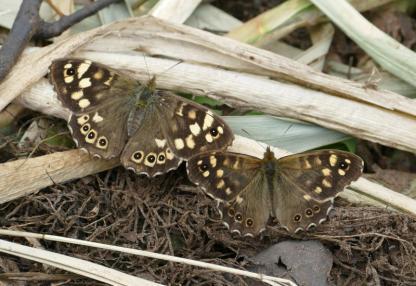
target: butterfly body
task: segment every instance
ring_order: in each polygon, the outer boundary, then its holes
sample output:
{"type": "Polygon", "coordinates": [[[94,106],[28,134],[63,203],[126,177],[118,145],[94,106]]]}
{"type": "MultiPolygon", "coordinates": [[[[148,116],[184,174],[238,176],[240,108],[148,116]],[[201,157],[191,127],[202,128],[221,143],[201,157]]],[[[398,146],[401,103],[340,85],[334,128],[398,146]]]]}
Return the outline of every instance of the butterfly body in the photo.
{"type": "Polygon", "coordinates": [[[152,176],[165,173],[178,167],[182,160],[188,160],[194,153],[218,149],[222,150],[232,143],[233,134],[223,120],[204,107],[170,92],[155,88],[155,78],[144,84],[121,72],[101,64],[81,59],[57,59],[50,65],[50,80],[54,87],[63,106],[70,110],[68,125],[76,145],[96,157],[108,159],[120,156],[121,162],[125,167],[137,173],[152,176]]]}
{"type": "Polygon", "coordinates": [[[225,225],[235,232],[245,235],[253,236],[264,230],[270,216],[275,218],[290,232],[296,232],[300,230],[306,230],[324,221],[333,203],[333,198],[349,184],[361,175],[363,163],[359,157],[351,153],[335,150],[323,150],[307,152],[288,156],[277,159],[269,147],[264,154],[263,159],[241,154],[228,152],[214,152],[197,155],[188,161],[188,173],[191,181],[197,184],[208,194],[219,201],[219,208],[225,225]]]}

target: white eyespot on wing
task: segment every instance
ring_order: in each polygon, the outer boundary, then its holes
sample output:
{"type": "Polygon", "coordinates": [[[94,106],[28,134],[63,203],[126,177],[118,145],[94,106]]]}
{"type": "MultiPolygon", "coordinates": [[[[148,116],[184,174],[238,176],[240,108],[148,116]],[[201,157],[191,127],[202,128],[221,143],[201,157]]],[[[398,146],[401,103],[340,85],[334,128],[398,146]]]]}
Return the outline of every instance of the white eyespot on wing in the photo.
{"type": "Polygon", "coordinates": [[[84,78],[80,80],[79,83],[79,88],[86,88],[91,86],[91,83],[90,78],[84,78]]]}
{"type": "Polygon", "coordinates": [[[98,114],[98,112],[95,112],[95,113],[92,119],[93,122],[98,123],[102,121],[103,121],[103,117],[98,114]]]}
{"type": "Polygon", "coordinates": [[[87,122],[89,121],[89,115],[87,114],[86,114],[79,116],[77,119],[78,126],[79,125],[83,125],[87,122]]]}

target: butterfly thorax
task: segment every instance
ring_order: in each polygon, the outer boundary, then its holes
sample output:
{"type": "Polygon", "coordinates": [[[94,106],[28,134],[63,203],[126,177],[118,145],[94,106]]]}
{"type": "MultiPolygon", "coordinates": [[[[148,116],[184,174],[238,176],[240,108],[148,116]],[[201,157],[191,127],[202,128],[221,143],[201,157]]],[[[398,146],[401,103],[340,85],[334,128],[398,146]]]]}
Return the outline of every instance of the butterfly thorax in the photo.
{"type": "Polygon", "coordinates": [[[277,167],[277,159],[276,159],[274,154],[271,150],[270,147],[267,147],[267,149],[265,153],[264,152],[264,157],[262,160],[262,161],[264,168],[263,168],[267,177],[272,177],[276,171],[277,167]]]}

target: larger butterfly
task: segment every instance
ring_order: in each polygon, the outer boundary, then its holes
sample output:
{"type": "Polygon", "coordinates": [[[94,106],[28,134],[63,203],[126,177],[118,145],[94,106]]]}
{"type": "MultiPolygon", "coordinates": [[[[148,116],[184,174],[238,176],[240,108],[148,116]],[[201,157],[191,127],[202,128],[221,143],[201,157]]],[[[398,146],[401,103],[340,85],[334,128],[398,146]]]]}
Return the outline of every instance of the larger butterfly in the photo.
{"type": "Polygon", "coordinates": [[[104,65],[81,59],[57,59],[50,65],[50,80],[54,87],[62,104],[72,112],[67,123],[78,147],[86,150],[94,156],[107,159],[121,155],[121,163],[127,168],[139,173],[154,176],[177,168],[183,159],[188,159],[195,153],[212,150],[224,149],[231,144],[234,138],[232,132],[225,122],[205,107],[166,91],[155,89],[154,78],[145,86],[129,76],[104,65]]]}
{"type": "Polygon", "coordinates": [[[201,187],[207,194],[219,201],[220,212],[225,225],[233,232],[246,236],[253,236],[264,230],[270,216],[277,218],[280,224],[292,233],[315,226],[325,220],[329,211],[332,207],[334,197],[353,181],[357,180],[362,175],[363,163],[361,158],[351,153],[337,150],[319,150],[292,155],[277,159],[269,147],[264,154],[264,158],[260,159],[246,155],[228,152],[210,152],[197,155],[189,160],[187,168],[190,180],[201,187]]]}

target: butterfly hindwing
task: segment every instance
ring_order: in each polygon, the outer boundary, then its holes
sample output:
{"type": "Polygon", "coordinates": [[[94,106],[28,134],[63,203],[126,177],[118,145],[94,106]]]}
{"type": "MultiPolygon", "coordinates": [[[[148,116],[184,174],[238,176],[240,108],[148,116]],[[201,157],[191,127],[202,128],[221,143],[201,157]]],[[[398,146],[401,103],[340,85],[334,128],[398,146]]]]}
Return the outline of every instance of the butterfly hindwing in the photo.
{"type": "Polygon", "coordinates": [[[225,225],[229,228],[231,232],[236,232],[243,236],[253,236],[264,230],[271,213],[272,209],[270,195],[270,193],[267,187],[266,177],[261,173],[257,173],[249,183],[235,198],[228,202],[221,202],[219,205],[220,211],[225,225]],[[258,209],[260,205],[263,209],[258,209]]]}
{"type": "Polygon", "coordinates": [[[215,150],[225,150],[232,142],[234,138],[232,131],[221,118],[205,107],[186,99],[165,91],[160,91],[160,103],[158,107],[161,121],[166,122],[162,127],[174,153],[181,158],[188,159],[195,154],[215,150]]]}
{"type": "Polygon", "coordinates": [[[127,120],[128,110],[121,112],[126,106],[121,102],[119,101],[112,105],[102,108],[97,108],[89,112],[81,113],[71,114],[68,124],[74,140],[79,148],[83,148],[93,155],[108,159],[118,156],[123,149],[127,138],[127,134],[126,125],[121,124],[116,126],[112,126],[111,122],[124,122],[127,120]]]}
{"type": "Polygon", "coordinates": [[[281,226],[282,226],[292,233],[302,230],[307,230],[312,226],[316,226],[326,220],[328,212],[332,208],[333,200],[323,201],[317,201],[303,194],[298,185],[294,182],[292,182],[283,177],[278,174],[275,183],[274,192],[272,198],[272,215],[277,218],[281,226]]]}
{"type": "Polygon", "coordinates": [[[121,158],[121,162],[126,169],[130,169],[139,174],[145,174],[152,177],[169,171],[178,167],[182,160],[176,156],[174,154],[170,148],[159,123],[155,125],[153,123],[158,121],[156,114],[149,112],[144,114],[142,121],[136,131],[131,137],[125,147],[121,158]]]}

